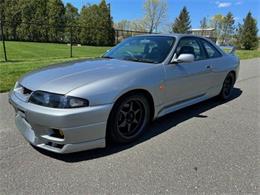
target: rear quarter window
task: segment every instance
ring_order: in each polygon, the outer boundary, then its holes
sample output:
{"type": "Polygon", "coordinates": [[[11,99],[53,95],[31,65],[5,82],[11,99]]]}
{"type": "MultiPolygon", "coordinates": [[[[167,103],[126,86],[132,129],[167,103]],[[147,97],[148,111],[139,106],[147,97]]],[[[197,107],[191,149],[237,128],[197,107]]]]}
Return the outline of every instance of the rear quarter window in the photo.
{"type": "Polygon", "coordinates": [[[203,46],[204,47],[207,54],[208,58],[214,58],[221,57],[222,55],[213,45],[205,40],[202,39],[200,40],[203,46]]]}

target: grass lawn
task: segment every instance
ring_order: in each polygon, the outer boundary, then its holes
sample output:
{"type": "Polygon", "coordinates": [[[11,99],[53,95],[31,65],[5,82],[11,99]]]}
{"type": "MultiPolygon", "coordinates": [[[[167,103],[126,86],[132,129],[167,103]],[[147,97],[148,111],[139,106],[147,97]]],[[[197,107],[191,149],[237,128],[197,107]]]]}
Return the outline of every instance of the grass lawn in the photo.
{"type": "Polygon", "coordinates": [[[244,59],[259,58],[260,56],[260,51],[259,49],[257,50],[237,50],[236,53],[240,58],[240,59],[244,59]]]}
{"type": "Polygon", "coordinates": [[[104,53],[110,47],[103,47],[81,46],[82,47],[74,46],[73,49],[73,58],[70,58],[70,46],[64,44],[42,43],[18,42],[6,42],[7,55],[9,62],[4,62],[2,42],[1,41],[0,48],[0,92],[5,92],[11,89],[17,79],[22,75],[28,72],[41,67],[53,64],[75,60],[89,58],[97,57],[104,53]]]}
{"type": "MultiPolygon", "coordinates": [[[[17,79],[22,75],[28,72],[41,67],[53,64],[74,60],[90,58],[97,57],[104,53],[110,47],[103,47],[81,46],[82,47],[74,46],[73,49],[73,58],[70,58],[70,47],[65,44],[43,43],[17,42],[6,42],[7,53],[9,62],[4,62],[2,42],[0,44],[0,92],[5,92],[11,89],[17,79]]],[[[246,59],[260,57],[260,50],[254,50],[250,51],[242,50],[237,50],[236,52],[240,59],[246,59]]]]}

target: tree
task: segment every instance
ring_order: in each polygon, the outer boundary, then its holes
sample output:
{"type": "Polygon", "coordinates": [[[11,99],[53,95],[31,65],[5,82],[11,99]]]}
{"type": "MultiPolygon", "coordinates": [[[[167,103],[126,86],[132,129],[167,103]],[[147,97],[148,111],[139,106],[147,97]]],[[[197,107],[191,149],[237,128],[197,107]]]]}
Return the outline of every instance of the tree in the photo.
{"type": "Polygon", "coordinates": [[[20,0],[18,6],[19,7],[21,16],[20,17],[21,23],[18,28],[17,31],[20,40],[37,41],[46,41],[47,33],[47,27],[45,26],[40,26],[40,24],[46,23],[47,15],[47,10],[46,5],[47,7],[47,1],[37,0],[32,1],[28,0],[20,0]]]}
{"type": "Polygon", "coordinates": [[[65,7],[65,26],[66,24],[65,33],[65,39],[68,43],[70,41],[71,35],[72,37],[72,41],[73,43],[77,43],[79,42],[79,38],[78,34],[80,33],[80,29],[75,26],[78,26],[79,24],[79,16],[78,9],[71,4],[69,3],[67,3],[65,7]]]}
{"type": "Polygon", "coordinates": [[[106,0],[102,0],[100,4],[98,5],[87,5],[82,8],[80,18],[81,31],[80,34],[80,39],[83,44],[94,45],[113,45],[115,40],[115,31],[114,31],[112,18],[111,18],[109,9],[105,1],[106,0]]]}
{"type": "Polygon", "coordinates": [[[224,34],[231,35],[234,33],[234,24],[235,22],[233,14],[230,12],[228,12],[226,16],[224,18],[224,34]]]}
{"type": "Polygon", "coordinates": [[[212,18],[210,24],[211,22],[211,27],[215,29],[215,34],[214,34],[220,44],[226,44],[230,43],[234,35],[234,29],[235,31],[234,24],[235,22],[233,14],[230,12],[228,12],[226,16],[220,15],[222,14],[217,14],[214,16],[212,18]]]}
{"type": "Polygon", "coordinates": [[[131,30],[131,21],[126,20],[122,20],[120,21],[116,23],[115,22],[115,27],[120,30],[131,30]]]}
{"type": "Polygon", "coordinates": [[[241,44],[244,48],[248,50],[257,48],[258,46],[258,41],[257,34],[258,30],[257,27],[257,23],[256,19],[253,18],[251,12],[248,12],[247,16],[246,17],[243,21],[244,21],[244,23],[242,27],[241,38],[241,44]]]}
{"type": "MultiPolygon", "coordinates": [[[[1,0],[1,9],[4,10],[4,20],[6,21],[5,30],[5,34],[8,39],[13,40],[38,41],[63,41],[64,32],[65,16],[64,18],[65,11],[63,3],[61,0],[12,0],[1,0]]],[[[3,15],[2,11],[0,15],[3,15]]]]}
{"type": "Polygon", "coordinates": [[[191,27],[190,17],[186,7],[184,6],[179,15],[175,20],[174,25],[173,23],[172,31],[175,33],[187,33],[188,31],[191,27]]]}
{"type": "Polygon", "coordinates": [[[6,1],[1,1],[1,17],[5,22],[5,37],[8,39],[17,40],[17,29],[20,22],[21,14],[18,3],[18,0],[4,0],[6,1]]]}
{"type": "Polygon", "coordinates": [[[200,28],[203,29],[207,28],[208,26],[208,22],[206,17],[202,17],[204,18],[200,21],[200,28]]]}
{"type": "Polygon", "coordinates": [[[226,16],[223,19],[223,28],[222,37],[223,43],[227,44],[230,40],[232,37],[234,33],[234,25],[235,21],[232,13],[230,12],[228,12],[226,16]]]}
{"type": "Polygon", "coordinates": [[[100,4],[99,5],[99,12],[98,27],[101,29],[97,35],[97,44],[106,46],[113,45],[115,41],[115,31],[113,27],[113,21],[110,13],[110,9],[107,4],[105,0],[102,0],[100,4]]]}
{"type": "Polygon", "coordinates": [[[48,19],[48,24],[50,25],[49,32],[49,37],[50,41],[59,42],[63,41],[64,28],[65,22],[65,8],[63,2],[60,0],[49,0],[47,1],[48,19]]]}
{"type": "Polygon", "coordinates": [[[242,48],[241,41],[242,43],[242,36],[243,28],[243,24],[242,26],[239,22],[238,25],[236,29],[235,28],[235,33],[234,37],[235,39],[234,44],[236,48],[242,48]]]}
{"type": "Polygon", "coordinates": [[[79,22],[81,27],[80,34],[80,41],[82,44],[93,45],[95,44],[93,38],[94,40],[93,36],[95,32],[97,27],[96,22],[97,17],[98,19],[98,14],[97,9],[98,11],[98,6],[96,5],[91,5],[90,4],[83,6],[83,7],[80,13],[81,13],[80,15],[79,22]]]}
{"type": "Polygon", "coordinates": [[[30,27],[33,26],[29,23],[33,22],[34,17],[33,17],[35,9],[33,4],[35,3],[28,0],[24,0],[19,2],[19,6],[21,11],[21,15],[20,20],[21,18],[21,23],[18,28],[17,30],[19,35],[19,39],[22,40],[26,40],[24,41],[31,40],[32,42],[33,33],[34,35],[33,28],[30,27]]]}
{"type": "Polygon", "coordinates": [[[143,20],[135,20],[131,21],[130,25],[130,29],[134,31],[145,32],[146,32],[146,30],[145,25],[143,20]]]}
{"type": "Polygon", "coordinates": [[[144,6],[145,15],[144,18],[144,24],[147,29],[150,33],[154,32],[158,32],[158,29],[160,25],[166,17],[167,15],[167,4],[165,0],[146,0],[144,6]]]}
{"type": "Polygon", "coordinates": [[[5,8],[4,10],[5,6],[5,0],[0,0],[0,20],[4,20],[4,16],[5,14],[4,12],[5,8]]]}
{"type": "Polygon", "coordinates": [[[220,41],[223,29],[224,16],[220,14],[218,14],[214,15],[211,19],[210,24],[211,22],[211,27],[215,29],[215,31],[214,36],[218,39],[216,40],[220,41]]]}
{"type": "Polygon", "coordinates": [[[69,3],[67,3],[65,7],[65,15],[66,25],[70,26],[71,25],[75,25],[75,22],[76,24],[79,17],[78,9],[71,4],[69,3]]]}
{"type": "Polygon", "coordinates": [[[131,20],[133,21],[126,20],[123,20],[119,21],[119,22],[115,24],[115,28],[119,30],[133,31],[137,31],[144,32],[146,31],[145,25],[143,20],[131,20]]]}
{"type": "Polygon", "coordinates": [[[206,17],[202,17],[204,18],[200,21],[200,27],[202,30],[202,34],[201,35],[203,36],[205,32],[204,33],[204,29],[208,28],[208,21],[206,17]]]}

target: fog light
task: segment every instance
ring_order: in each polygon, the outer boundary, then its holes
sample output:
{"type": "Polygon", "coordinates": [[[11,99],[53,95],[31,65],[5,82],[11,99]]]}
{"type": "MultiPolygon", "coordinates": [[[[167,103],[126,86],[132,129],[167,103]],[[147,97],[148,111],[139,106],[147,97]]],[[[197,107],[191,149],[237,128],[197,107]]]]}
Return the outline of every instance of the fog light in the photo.
{"type": "Polygon", "coordinates": [[[58,129],[52,129],[51,137],[52,136],[53,137],[60,138],[64,138],[64,134],[62,130],[58,129]]]}
{"type": "Polygon", "coordinates": [[[59,134],[63,137],[64,137],[64,134],[62,130],[59,130],[59,134]]]}

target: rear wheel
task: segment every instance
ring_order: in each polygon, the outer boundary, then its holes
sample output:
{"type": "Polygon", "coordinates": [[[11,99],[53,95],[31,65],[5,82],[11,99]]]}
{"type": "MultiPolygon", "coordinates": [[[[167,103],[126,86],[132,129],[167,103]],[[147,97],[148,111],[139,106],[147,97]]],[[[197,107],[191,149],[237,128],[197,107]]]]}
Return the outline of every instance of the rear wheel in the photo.
{"type": "Polygon", "coordinates": [[[228,100],[231,96],[232,92],[235,82],[235,77],[234,73],[230,72],[226,77],[224,81],[222,89],[219,95],[222,100],[228,100]]]}
{"type": "Polygon", "coordinates": [[[150,109],[149,104],[147,100],[143,95],[139,94],[135,94],[126,97],[118,101],[113,108],[109,118],[108,125],[108,136],[113,142],[122,143],[126,143],[131,142],[138,138],[142,134],[146,128],[149,122],[150,116],[150,109]]]}

